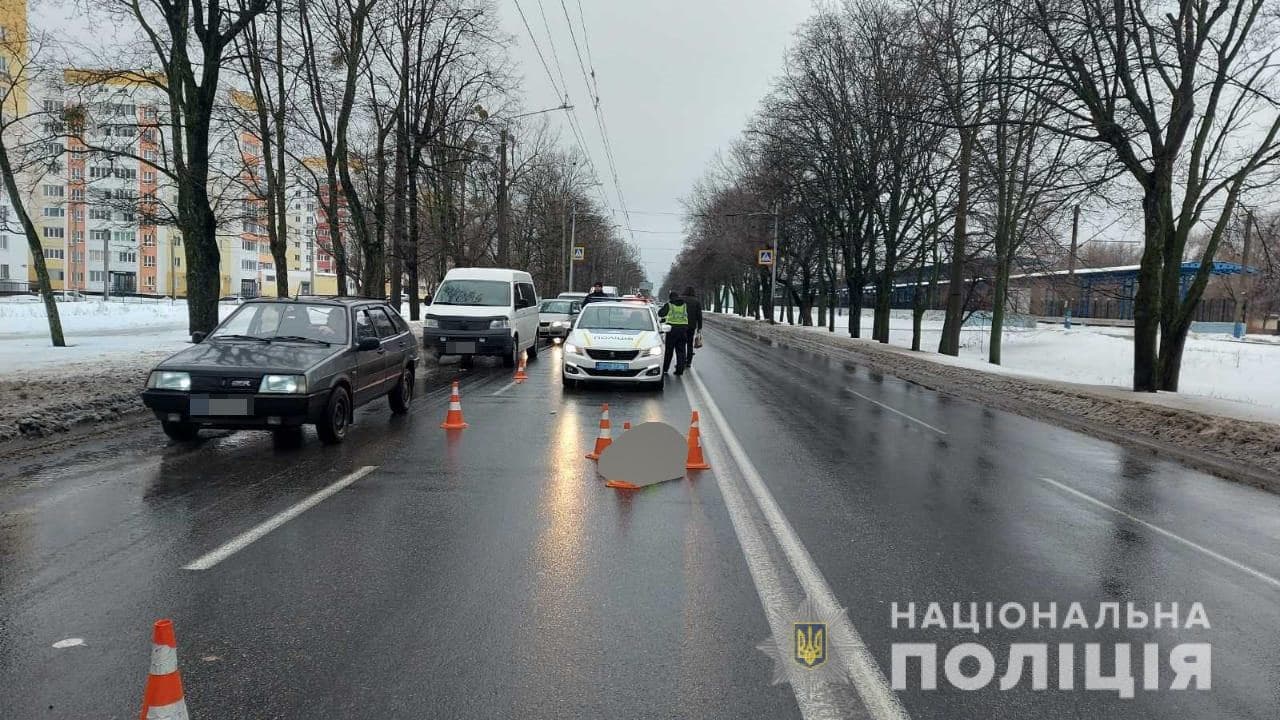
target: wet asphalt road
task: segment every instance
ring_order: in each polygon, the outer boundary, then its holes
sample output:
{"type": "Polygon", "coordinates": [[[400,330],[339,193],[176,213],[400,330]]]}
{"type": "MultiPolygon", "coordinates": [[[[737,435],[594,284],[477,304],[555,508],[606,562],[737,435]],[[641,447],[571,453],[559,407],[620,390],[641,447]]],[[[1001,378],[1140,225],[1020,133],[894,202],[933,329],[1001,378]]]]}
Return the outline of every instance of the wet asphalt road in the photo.
{"type": "Polygon", "coordinates": [[[281,448],[255,433],[218,434],[194,446],[170,445],[157,428],[87,441],[45,457],[9,462],[0,470],[0,718],[134,718],[148,664],[150,624],[160,616],[175,619],[186,696],[194,718],[534,717],[721,718],[870,715],[854,687],[834,689],[824,703],[801,705],[788,685],[772,685],[773,661],[760,651],[779,609],[793,607],[814,585],[794,560],[798,546],[842,606],[886,679],[892,643],[985,644],[1003,676],[1011,643],[1101,643],[1104,647],[1132,643],[1139,686],[1132,700],[1105,691],[1058,690],[1055,664],[1048,689],[951,689],[939,664],[939,691],[898,691],[903,712],[913,718],[1276,718],[1280,704],[1280,498],[1063,430],[947,397],[853,366],[712,331],[691,375],[672,380],[663,393],[598,388],[564,395],[551,350],[529,366],[530,382],[514,386],[502,368],[481,366],[462,375],[465,432],[440,430],[447,397],[438,389],[417,398],[411,416],[392,419],[382,400],[364,409],[344,446],[281,448]],[[1212,629],[967,630],[891,628],[890,603],[1083,603],[1092,625],[1103,602],[1204,604],[1212,629]],[[712,470],[631,494],[606,489],[586,458],[604,400],[615,421],[664,420],[684,430],[692,407],[699,407],[712,470]],[[1141,690],[1141,644],[1212,643],[1212,690],[1141,690]],[[366,466],[374,470],[204,571],[185,566],[366,466]],[[752,475],[763,481],[785,521],[782,531],[752,489],[752,475]],[[83,646],[53,648],[67,638],[83,638],[83,646]]]}

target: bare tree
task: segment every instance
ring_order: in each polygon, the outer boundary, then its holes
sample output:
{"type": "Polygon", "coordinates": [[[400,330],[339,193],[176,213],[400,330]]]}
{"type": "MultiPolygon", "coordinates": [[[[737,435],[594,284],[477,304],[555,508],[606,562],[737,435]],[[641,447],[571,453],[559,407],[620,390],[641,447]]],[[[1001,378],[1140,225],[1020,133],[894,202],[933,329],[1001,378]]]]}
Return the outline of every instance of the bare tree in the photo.
{"type": "Polygon", "coordinates": [[[1038,70],[1032,78],[1063,89],[1063,100],[1050,96],[1066,119],[1053,125],[1058,132],[1104,146],[1142,192],[1144,246],[1135,298],[1135,342],[1133,386],[1136,391],[1177,390],[1184,342],[1198,302],[1206,286],[1222,236],[1244,193],[1274,179],[1273,165],[1280,156],[1280,104],[1275,95],[1277,75],[1273,44],[1258,41],[1274,35],[1276,19],[1263,0],[1183,0],[1177,3],[1142,0],[1036,0],[1028,5],[1025,20],[1037,30],[1044,53],[1029,56],[1038,70]],[[1181,268],[1192,232],[1203,223],[1209,230],[1192,283],[1182,288],[1181,268]]]}

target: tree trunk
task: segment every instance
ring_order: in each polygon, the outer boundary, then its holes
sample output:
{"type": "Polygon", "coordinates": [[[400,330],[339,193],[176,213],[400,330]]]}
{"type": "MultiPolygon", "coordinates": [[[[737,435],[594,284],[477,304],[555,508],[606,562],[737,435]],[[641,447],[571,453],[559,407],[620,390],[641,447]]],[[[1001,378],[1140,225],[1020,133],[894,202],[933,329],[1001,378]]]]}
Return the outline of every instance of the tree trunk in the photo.
{"type": "Polygon", "coordinates": [[[960,333],[963,320],[964,304],[964,268],[966,256],[967,220],[969,198],[970,170],[975,130],[968,129],[961,132],[957,168],[958,172],[956,208],[947,304],[943,330],[939,346],[939,353],[958,356],[960,344],[960,333]]]}
{"type": "Polygon", "coordinates": [[[1009,275],[1010,274],[1009,239],[997,237],[995,242],[996,250],[996,274],[994,288],[990,330],[989,363],[997,365],[1001,364],[1002,336],[1009,275]]]}
{"type": "MultiPolygon", "coordinates": [[[[37,278],[37,286],[46,310],[52,346],[65,348],[65,341],[56,300],[54,296],[40,238],[30,218],[17,185],[6,145],[0,139],[0,171],[10,202],[17,215],[25,235],[37,278]]],[[[104,284],[108,281],[104,275],[104,284]]]]}
{"type": "Polygon", "coordinates": [[[1134,341],[1133,390],[1140,392],[1155,392],[1158,388],[1157,355],[1157,344],[1159,332],[1159,309],[1161,293],[1160,279],[1162,263],[1161,245],[1168,226],[1163,211],[1158,183],[1153,183],[1151,188],[1144,191],[1143,203],[1145,247],[1140,263],[1134,300],[1134,341]]]}

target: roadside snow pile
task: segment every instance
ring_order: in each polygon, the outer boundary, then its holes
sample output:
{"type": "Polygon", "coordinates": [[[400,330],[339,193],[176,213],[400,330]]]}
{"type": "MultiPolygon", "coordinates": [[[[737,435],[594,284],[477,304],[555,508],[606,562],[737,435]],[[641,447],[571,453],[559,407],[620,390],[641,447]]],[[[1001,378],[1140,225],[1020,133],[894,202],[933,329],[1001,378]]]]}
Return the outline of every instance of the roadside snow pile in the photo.
{"type": "MultiPolygon", "coordinates": [[[[186,327],[188,316],[186,301],[153,300],[133,302],[89,300],[78,302],[58,302],[58,311],[64,332],[69,336],[79,332],[114,330],[154,327],[186,327]]],[[[0,302],[0,337],[11,335],[37,335],[48,338],[48,321],[43,302],[0,302]]]]}
{"type": "MultiPolygon", "coordinates": [[[[1035,330],[1006,329],[1002,336],[1001,366],[993,366],[987,362],[990,340],[989,328],[980,326],[966,327],[961,331],[961,352],[958,358],[935,354],[942,330],[941,313],[928,313],[922,324],[921,341],[925,359],[970,367],[984,372],[1019,375],[1055,381],[1108,386],[1128,390],[1132,380],[1133,328],[1077,325],[1070,329],[1055,325],[1039,324],[1035,330]]],[[[1280,346],[1268,341],[1274,338],[1250,336],[1245,343],[1225,335],[1190,333],[1184,350],[1179,395],[1227,400],[1270,409],[1272,417],[1280,417],[1280,383],[1275,380],[1276,367],[1280,367],[1280,346]]],[[[911,345],[912,325],[909,311],[892,311],[890,322],[890,345],[907,348],[911,345]]],[[[847,336],[848,315],[837,317],[835,334],[847,336]]],[[[864,312],[862,320],[863,337],[871,336],[872,322],[869,310],[864,312]]],[[[802,329],[827,334],[827,329],[809,326],[802,329]]]]}
{"type": "Polygon", "coordinates": [[[96,361],[60,364],[56,368],[16,373],[6,372],[0,382],[0,441],[21,437],[44,437],[86,423],[110,421],[141,409],[139,395],[151,367],[170,352],[150,350],[96,361]]]}
{"type": "MultiPolygon", "coordinates": [[[[869,368],[916,384],[1021,415],[1044,420],[1113,441],[1144,446],[1219,475],[1280,489],[1280,428],[1275,424],[1223,417],[1172,403],[1139,402],[1136,394],[1112,388],[1095,389],[1016,374],[966,358],[954,358],[910,351],[840,334],[816,333],[804,328],[767,324],[730,316],[707,313],[708,321],[723,328],[828,356],[853,359],[869,368]]],[[[1101,334],[1102,344],[1124,339],[1101,334]]],[[[1111,371],[1118,375],[1124,373],[1127,362],[1111,371]]],[[[1277,349],[1262,347],[1273,354],[1277,349]]]]}

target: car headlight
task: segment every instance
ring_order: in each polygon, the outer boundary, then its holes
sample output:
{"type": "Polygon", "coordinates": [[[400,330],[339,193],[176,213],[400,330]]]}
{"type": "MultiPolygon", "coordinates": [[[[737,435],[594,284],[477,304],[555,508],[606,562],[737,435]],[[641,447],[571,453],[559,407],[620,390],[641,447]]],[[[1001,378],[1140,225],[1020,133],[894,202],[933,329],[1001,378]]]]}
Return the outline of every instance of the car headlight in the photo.
{"type": "Polygon", "coordinates": [[[190,374],[186,372],[158,371],[153,371],[149,377],[147,385],[148,389],[161,389],[187,391],[191,390],[191,381],[190,374]]]}
{"type": "Polygon", "coordinates": [[[654,357],[663,356],[663,345],[656,345],[650,348],[649,348],[646,354],[649,356],[654,357]]]}
{"type": "Polygon", "coordinates": [[[508,327],[508,321],[505,319],[495,319],[490,322],[489,327],[491,329],[502,329],[508,327]]]}
{"type": "Polygon", "coordinates": [[[567,327],[568,323],[564,321],[552,321],[550,324],[551,327],[559,328],[563,327],[567,327]]]}
{"type": "Polygon", "coordinates": [[[259,393],[301,394],[307,392],[307,384],[305,376],[299,375],[276,375],[268,374],[263,377],[259,389],[259,393]]]}
{"type": "Polygon", "coordinates": [[[440,328],[440,323],[438,318],[428,317],[424,319],[423,326],[425,328],[440,328]]]}
{"type": "Polygon", "coordinates": [[[565,352],[575,354],[581,354],[582,352],[581,348],[578,346],[568,342],[565,342],[563,346],[565,352]]]}

